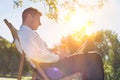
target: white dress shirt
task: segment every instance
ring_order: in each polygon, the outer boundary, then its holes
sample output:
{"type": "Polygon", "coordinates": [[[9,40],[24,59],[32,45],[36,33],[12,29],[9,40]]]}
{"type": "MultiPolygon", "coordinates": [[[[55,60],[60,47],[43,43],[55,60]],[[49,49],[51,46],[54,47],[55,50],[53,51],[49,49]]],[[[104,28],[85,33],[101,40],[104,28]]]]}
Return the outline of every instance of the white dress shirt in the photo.
{"type": "Polygon", "coordinates": [[[27,26],[23,25],[20,27],[20,31],[19,29],[18,34],[20,39],[21,45],[23,49],[26,54],[27,57],[34,60],[38,62],[44,63],[48,63],[57,62],[59,60],[59,56],[53,53],[49,50],[48,49],[47,45],[46,44],[39,36],[36,32],[27,26]]]}

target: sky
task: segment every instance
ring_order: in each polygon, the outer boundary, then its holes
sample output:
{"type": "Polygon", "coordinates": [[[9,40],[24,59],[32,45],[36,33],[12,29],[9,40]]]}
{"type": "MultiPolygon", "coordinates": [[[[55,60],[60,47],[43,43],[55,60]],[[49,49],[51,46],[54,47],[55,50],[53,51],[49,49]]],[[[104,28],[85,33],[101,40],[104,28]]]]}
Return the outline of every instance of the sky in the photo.
{"type": "Polygon", "coordinates": [[[80,27],[74,27],[81,24],[78,24],[81,23],[85,20],[83,19],[92,19],[95,23],[89,28],[91,32],[94,32],[103,29],[108,29],[114,31],[117,35],[118,33],[118,37],[120,37],[120,28],[119,30],[120,22],[120,4],[120,0],[106,0],[105,4],[102,9],[97,9],[86,14],[84,14],[84,11],[79,12],[85,17],[76,18],[75,16],[72,17],[76,19],[71,20],[78,23],[71,24],[72,22],[68,23],[70,24],[56,23],[48,19],[44,14],[46,12],[46,8],[44,7],[44,3],[33,3],[28,0],[22,0],[25,1],[22,7],[18,8],[13,8],[13,1],[15,0],[0,0],[0,36],[1,36],[11,42],[13,41],[13,39],[9,30],[6,25],[3,21],[5,18],[9,20],[17,29],[19,29],[22,21],[21,17],[22,13],[22,11],[28,7],[33,7],[39,10],[43,13],[43,16],[41,18],[41,22],[42,24],[37,31],[38,33],[41,37],[48,45],[48,47],[52,47],[57,44],[58,44],[63,35],[64,36],[65,36],[72,32],[72,31],[80,29],[80,27]]]}

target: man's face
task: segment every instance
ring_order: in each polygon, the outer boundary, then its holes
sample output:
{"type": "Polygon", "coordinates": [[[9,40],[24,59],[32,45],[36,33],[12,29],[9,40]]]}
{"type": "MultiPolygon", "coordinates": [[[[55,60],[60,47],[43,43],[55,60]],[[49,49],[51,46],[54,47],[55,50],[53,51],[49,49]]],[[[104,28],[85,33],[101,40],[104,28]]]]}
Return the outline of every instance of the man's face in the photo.
{"type": "Polygon", "coordinates": [[[32,21],[33,25],[33,29],[36,30],[37,30],[37,28],[41,25],[40,18],[41,17],[38,13],[38,15],[35,15],[33,18],[33,23],[32,21]]]}

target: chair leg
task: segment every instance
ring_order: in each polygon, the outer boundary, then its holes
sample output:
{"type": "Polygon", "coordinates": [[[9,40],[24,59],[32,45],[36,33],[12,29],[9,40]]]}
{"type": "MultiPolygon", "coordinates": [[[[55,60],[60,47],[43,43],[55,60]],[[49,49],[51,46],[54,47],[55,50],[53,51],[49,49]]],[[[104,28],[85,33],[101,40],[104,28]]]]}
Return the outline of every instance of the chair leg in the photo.
{"type": "Polygon", "coordinates": [[[21,78],[23,70],[24,62],[25,54],[23,54],[25,53],[21,54],[21,58],[20,63],[18,75],[18,80],[21,80],[21,78]]]}
{"type": "Polygon", "coordinates": [[[35,80],[36,76],[36,74],[33,70],[32,76],[32,80],[35,80]]]}
{"type": "Polygon", "coordinates": [[[32,76],[32,80],[43,80],[40,76],[39,77],[35,71],[33,71],[32,76]]]}

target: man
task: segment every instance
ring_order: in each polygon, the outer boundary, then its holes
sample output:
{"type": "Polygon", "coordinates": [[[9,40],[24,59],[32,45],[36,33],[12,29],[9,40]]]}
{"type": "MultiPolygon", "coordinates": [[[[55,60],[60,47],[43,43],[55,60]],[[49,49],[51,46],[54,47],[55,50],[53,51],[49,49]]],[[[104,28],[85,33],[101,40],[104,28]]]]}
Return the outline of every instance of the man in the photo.
{"type": "Polygon", "coordinates": [[[67,75],[69,75],[76,72],[81,72],[84,80],[103,80],[103,68],[102,61],[100,56],[95,56],[92,53],[93,59],[95,58],[95,60],[92,60],[92,62],[88,61],[89,56],[91,56],[92,55],[84,54],[85,55],[81,54],[75,55],[68,57],[67,57],[63,59],[62,58],[60,54],[59,55],[55,54],[48,50],[47,46],[44,41],[40,38],[38,34],[35,32],[40,25],[41,25],[40,21],[40,17],[42,16],[41,12],[31,7],[24,10],[22,16],[22,24],[18,33],[20,39],[21,45],[24,50],[24,51],[26,54],[26,56],[35,61],[40,63],[42,68],[43,68],[49,77],[53,80],[58,80],[58,79],[67,75]],[[96,71],[97,72],[93,74],[89,72],[94,71],[96,71]],[[94,64],[97,67],[93,70],[94,64]],[[88,63],[91,68],[90,70],[88,67],[88,63]],[[95,62],[99,63],[97,64],[95,64],[95,62]],[[97,60],[98,59],[100,60],[97,60]]]}
{"type": "Polygon", "coordinates": [[[37,10],[32,8],[29,8],[27,9],[23,12],[22,17],[23,20],[22,25],[18,33],[19,35],[22,46],[25,52],[26,54],[27,52],[26,56],[30,58],[35,60],[36,61],[48,63],[51,62],[55,62],[59,60],[59,56],[52,53],[48,50],[46,45],[45,43],[38,35],[35,31],[39,26],[40,24],[41,26],[40,19],[40,18],[42,14],[38,11],[37,10]]]}

